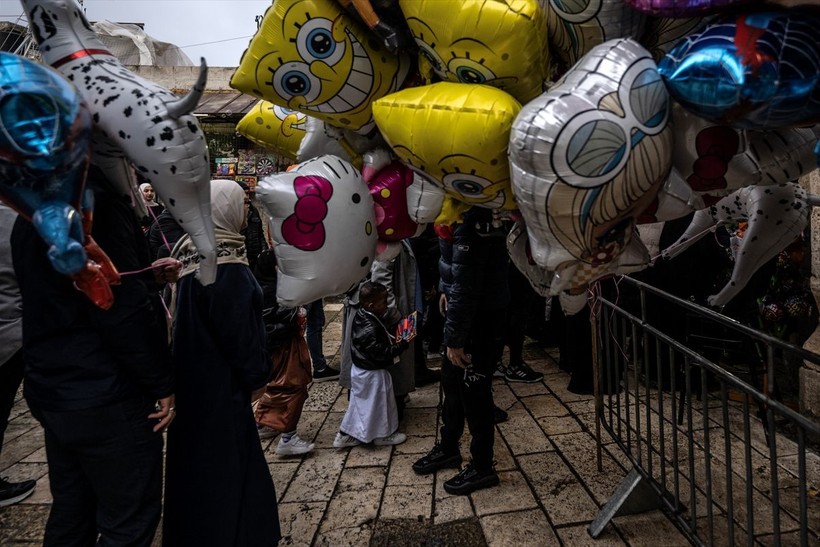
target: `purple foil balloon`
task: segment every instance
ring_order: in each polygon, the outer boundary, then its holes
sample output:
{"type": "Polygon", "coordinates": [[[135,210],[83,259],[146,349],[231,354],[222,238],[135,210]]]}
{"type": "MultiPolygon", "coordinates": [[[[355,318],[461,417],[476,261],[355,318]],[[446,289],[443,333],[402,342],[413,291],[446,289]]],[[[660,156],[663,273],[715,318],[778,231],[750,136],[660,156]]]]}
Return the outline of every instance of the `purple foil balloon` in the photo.
{"type": "Polygon", "coordinates": [[[626,0],[626,3],[630,5],[634,8],[646,14],[663,17],[685,17],[700,16],[712,14],[722,9],[746,3],[750,3],[750,0],[626,0]]]}

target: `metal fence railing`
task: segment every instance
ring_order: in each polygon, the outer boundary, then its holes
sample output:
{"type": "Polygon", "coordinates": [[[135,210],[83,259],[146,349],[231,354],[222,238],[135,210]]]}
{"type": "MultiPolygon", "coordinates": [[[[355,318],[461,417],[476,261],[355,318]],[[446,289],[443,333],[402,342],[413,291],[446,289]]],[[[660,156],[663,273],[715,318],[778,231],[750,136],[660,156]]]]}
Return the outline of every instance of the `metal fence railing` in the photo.
{"type": "Polygon", "coordinates": [[[593,538],[598,536],[613,516],[657,508],[663,509],[694,545],[820,545],[820,458],[817,451],[820,425],[778,400],[777,372],[783,363],[806,360],[820,364],[820,356],[745,326],[729,318],[626,277],[618,281],[618,297],[598,296],[593,330],[596,371],[596,429],[600,467],[604,432],[610,436],[634,466],[588,529],[593,538]],[[660,314],[675,314],[683,328],[665,333],[647,319],[660,314]],[[630,299],[621,299],[627,291],[633,293],[630,299]]]}

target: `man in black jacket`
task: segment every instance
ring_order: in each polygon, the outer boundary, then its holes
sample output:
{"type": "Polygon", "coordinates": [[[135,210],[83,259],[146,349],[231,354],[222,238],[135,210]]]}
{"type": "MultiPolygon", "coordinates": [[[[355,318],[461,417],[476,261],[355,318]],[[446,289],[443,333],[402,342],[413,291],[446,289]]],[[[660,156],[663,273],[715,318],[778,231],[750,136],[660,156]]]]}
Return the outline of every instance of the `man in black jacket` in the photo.
{"type": "Polygon", "coordinates": [[[451,242],[441,238],[441,252],[440,267],[442,296],[442,312],[445,316],[444,341],[447,353],[443,357],[441,381],[444,395],[442,414],[441,440],[429,453],[414,463],[413,468],[418,474],[427,474],[443,468],[458,467],[462,460],[459,449],[459,441],[463,433],[465,417],[472,437],[470,450],[473,461],[443,485],[448,493],[460,495],[499,484],[499,479],[493,467],[494,407],[492,396],[492,377],[502,349],[501,338],[503,334],[505,310],[509,303],[507,280],[508,258],[503,227],[494,227],[490,210],[474,207],[464,214],[464,222],[453,229],[451,242]]]}
{"type": "MultiPolygon", "coordinates": [[[[123,276],[121,285],[113,286],[114,304],[108,311],[98,308],[82,293],[75,289],[71,279],[55,271],[47,257],[47,247],[29,222],[18,218],[11,237],[13,263],[23,299],[23,345],[26,368],[24,394],[29,407],[44,429],[53,503],[45,532],[44,545],[97,545],[114,545],[151,546],[161,510],[162,452],[162,432],[174,417],[173,381],[166,336],[151,302],[157,288],[147,286],[164,276],[171,281],[178,274],[160,267],[151,274],[123,276]]],[[[92,235],[120,272],[136,272],[151,264],[147,243],[132,208],[110,189],[100,169],[90,168],[87,186],[94,190],[96,202],[92,235]]]]}

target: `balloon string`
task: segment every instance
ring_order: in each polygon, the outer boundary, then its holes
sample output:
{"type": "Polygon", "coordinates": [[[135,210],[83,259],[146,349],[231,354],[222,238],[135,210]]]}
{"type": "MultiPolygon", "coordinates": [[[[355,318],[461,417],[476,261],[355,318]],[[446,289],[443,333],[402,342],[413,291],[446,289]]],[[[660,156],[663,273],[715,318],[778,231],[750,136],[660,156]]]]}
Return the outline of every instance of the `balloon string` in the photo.
{"type": "Polygon", "coordinates": [[[121,276],[135,275],[156,269],[164,268],[168,264],[162,264],[160,265],[152,265],[148,267],[138,270],[131,271],[125,272],[121,272],[120,275],[121,276]]]}
{"type": "Polygon", "coordinates": [[[708,227],[705,229],[684,241],[676,243],[665,249],[658,254],[650,258],[650,262],[654,262],[664,254],[674,250],[679,247],[685,244],[693,239],[697,239],[703,235],[710,231],[716,232],[717,228],[727,223],[725,222],[721,222],[708,227]]]}
{"type": "Polygon", "coordinates": [[[156,224],[165,247],[168,249],[169,253],[172,251],[172,247],[171,247],[161,226],[159,225],[157,216],[151,207],[147,207],[148,211],[150,215],[153,219],[153,223],[157,223],[156,224]]]}

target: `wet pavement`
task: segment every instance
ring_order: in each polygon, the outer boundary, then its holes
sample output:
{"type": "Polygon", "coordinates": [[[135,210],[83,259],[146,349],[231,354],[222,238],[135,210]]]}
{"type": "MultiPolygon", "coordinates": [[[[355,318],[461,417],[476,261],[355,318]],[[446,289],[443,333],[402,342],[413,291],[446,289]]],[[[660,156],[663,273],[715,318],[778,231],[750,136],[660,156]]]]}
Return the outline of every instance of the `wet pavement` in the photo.
{"type": "MultiPolygon", "coordinates": [[[[616,518],[595,541],[586,532],[587,527],[628,471],[626,459],[609,440],[603,447],[602,471],[597,466],[593,396],[570,394],[566,389],[570,376],[558,368],[556,349],[543,349],[531,343],[525,347],[525,359],[536,370],[545,373],[544,381],[533,384],[508,383],[501,379],[494,380],[495,403],[509,413],[509,420],[497,426],[495,454],[501,485],[465,496],[449,496],[441,485],[455,473],[451,468],[426,477],[415,475],[410,465],[435,443],[439,424],[439,384],[425,386],[412,393],[401,428],[409,437],[406,443],[393,447],[361,446],[337,450],[331,446],[347,404],[346,393],[333,381],[313,385],[298,430],[300,437],[316,442],[315,452],[305,457],[282,458],[273,453],[277,440],[263,441],[279,498],[280,521],[284,537],[280,545],[319,546],[510,546],[589,545],[670,546],[690,544],[660,511],[616,518]]],[[[0,461],[0,474],[13,481],[34,478],[39,482],[33,495],[20,504],[0,509],[0,545],[40,545],[51,501],[42,431],[21,399],[13,410],[0,461]]],[[[337,364],[341,334],[341,303],[327,300],[324,350],[332,366],[337,364]]],[[[468,458],[469,437],[462,440],[462,454],[468,458]]]]}

